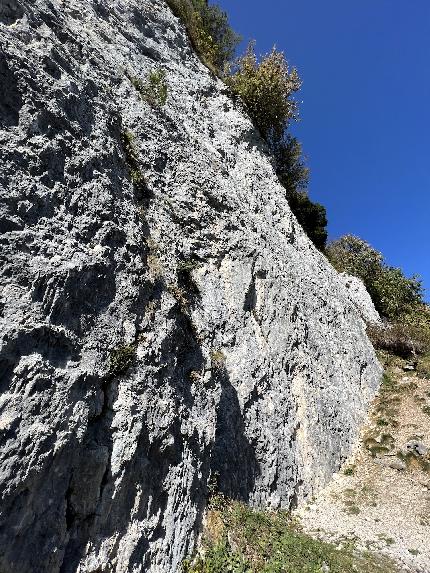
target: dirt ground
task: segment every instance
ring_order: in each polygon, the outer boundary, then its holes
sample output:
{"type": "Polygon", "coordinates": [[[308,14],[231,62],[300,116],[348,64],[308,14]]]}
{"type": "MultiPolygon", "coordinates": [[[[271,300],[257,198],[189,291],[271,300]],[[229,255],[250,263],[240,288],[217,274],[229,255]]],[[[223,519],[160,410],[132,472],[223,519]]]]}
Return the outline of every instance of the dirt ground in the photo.
{"type": "Polygon", "coordinates": [[[404,370],[410,363],[387,356],[380,356],[387,372],[378,397],[374,401],[368,423],[363,429],[360,442],[355,453],[344,465],[342,469],[322,492],[306,506],[298,510],[297,514],[305,531],[323,539],[340,543],[351,540],[360,548],[383,553],[395,559],[399,564],[400,570],[417,573],[430,573],[430,380],[415,371],[404,370]]]}

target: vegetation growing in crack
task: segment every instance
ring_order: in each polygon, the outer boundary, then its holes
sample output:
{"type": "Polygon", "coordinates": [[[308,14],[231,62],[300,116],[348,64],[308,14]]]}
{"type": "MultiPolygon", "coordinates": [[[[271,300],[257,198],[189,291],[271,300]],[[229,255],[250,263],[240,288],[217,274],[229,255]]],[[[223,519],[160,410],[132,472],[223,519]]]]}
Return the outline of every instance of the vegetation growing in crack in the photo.
{"type": "Polygon", "coordinates": [[[133,363],[135,359],[136,349],[135,345],[132,344],[118,347],[111,352],[110,358],[109,375],[112,376],[118,376],[126,373],[133,363]]]}
{"type": "Polygon", "coordinates": [[[192,272],[200,266],[200,262],[193,259],[189,260],[180,260],[177,265],[176,271],[177,283],[171,283],[167,284],[168,291],[172,294],[179,304],[182,310],[185,314],[189,314],[190,309],[199,295],[199,289],[192,272]]]}
{"type": "Polygon", "coordinates": [[[321,571],[329,571],[333,573],[344,573],[348,571],[359,571],[363,573],[392,573],[399,570],[389,559],[374,556],[367,552],[358,552],[350,541],[340,546],[315,539],[304,533],[288,513],[281,511],[256,511],[241,503],[229,500],[222,496],[214,496],[210,503],[203,540],[203,551],[193,559],[186,561],[183,568],[184,573],[224,573],[228,571],[239,573],[315,573],[321,571]]]}
{"type": "Polygon", "coordinates": [[[124,129],[121,133],[121,140],[129,173],[135,192],[137,200],[140,200],[148,194],[147,186],[139,165],[138,156],[135,144],[135,136],[128,130],[124,129]]]}
{"type": "Polygon", "coordinates": [[[152,108],[157,109],[162,108],[167,103],[168,91],[168,87],[165,70],[159,69],[150,71],[145,81],[140,80],[139,78],[135,77],[128,73],[127,76],[134,87],[140,95],[143,101],[147,102],[152,108]]]}
{"type": "Polygon", "coordinates": [[[225,366],[226,358],[224,353],[221,349],[211,350],[210,356],[212,368],[219,370],[223,369],[225,366]]]}

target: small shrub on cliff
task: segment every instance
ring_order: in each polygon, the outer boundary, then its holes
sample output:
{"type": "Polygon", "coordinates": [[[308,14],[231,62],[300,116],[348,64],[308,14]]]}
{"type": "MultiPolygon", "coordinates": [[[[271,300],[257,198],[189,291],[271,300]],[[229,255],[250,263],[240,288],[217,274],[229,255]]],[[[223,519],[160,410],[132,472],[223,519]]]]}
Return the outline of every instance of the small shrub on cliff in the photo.
{"type": "Polygon", "coordinates": [[[309,181],[309,170],[304,161],[302,147],[300,143],[296,138],[289,135],[284,135],[280,140],[272,143],[271,148],[275,161],[277,175],[281,183],[286,190],[288,196],[296,192],[303,191],[307,188],[309,181]]]}
{"type": "Polygon", "coordinates": [[[138,78],[127,73],[127,76],[134,87],[139,93],[142,99],[155,109],[163,107],[167,103],[168,89],[168,85],[166,79],[166,72],[161,69],[156,70],[152,70],[149,74],[146,81],[144,82],[138,78]]]}
{"type": "Polygon", "coordinates": [[[222,75],[226,65],[233,57],[240,38],[232,29],[228,20],[227,14],[216,5],[208,5],[207,0],[166,0],[175,15],[181,18],[186,27],[193,46],[203,62],[217,75],[222,75]]]}
{"type": "Polygon", "coordinates": [[[132,364],[134,360],[136,352],[135,346],[131,345],[116,348],[111,352],[110,359],[110,366],[109,371],[110,375],[115,376],[121,375],[126,373],[129,368],[132,364]]]}
{"type": "Polygon", "coordinates": [[[134,134],[127,130],[123,130],[121,133],[121,140],[131,180],[136,192],[139,194],[146,190],[146,185],[145,180],[141,172],[139,164],[138,157],[134,141],[135,139],[134,134]]]}
{"type": "Polygon", "coordinates": [[[262,135],[269,143],[280,141],[283,137],[289,121],[297,116],[297,103],[290,97],[301,87],[301,82],[297,72],[294,68],[290,70],[283,53],[274,49],[259,62],[254,50],[254,44],[251,42],[245,55],[238,59],[232,70],[232,74],[225,79],[227,83],[235,93],[241,97],[262,135]]]}
{"type": "Polygon", "coordinates": [[[167,103],[168,88],[166,78],[166,72],[161,69],[154,70],[149,73],[147,80],[143,87],[144,98],[152,107],[157,108],[163,107],[167,103]]]}
{"type": "Polygon", "coordinates": [[[305,191],[310,173],[302,158],[302,148],[297,139],[285,133],[291,119],[297,118],[297,105],[291,96],[301,87],[301,82],[295,69],[290,70],[283,54],[274,50],[259,62],[254,51],[254,45],[250,44],[247,53],[239,59],[232,71],[232,75],[226,78],[226,82],[245,103],[250,115],[269,145],[275,160],[275,167],[280,183],[284,186],[290,207],[308,236],[319,249],[324,249],[327,238],[327,220],[325,207],[310,200],[305,191]]]}
{"type": "Polygon", "coordinates": [[[286,196],[291,209],[300,224],[310,239],[318,249],[323,250],[325,247],[327,239],[327,221],[326,210],[323,205],[311,201],[305,192],[295,191],[286,196]]]}

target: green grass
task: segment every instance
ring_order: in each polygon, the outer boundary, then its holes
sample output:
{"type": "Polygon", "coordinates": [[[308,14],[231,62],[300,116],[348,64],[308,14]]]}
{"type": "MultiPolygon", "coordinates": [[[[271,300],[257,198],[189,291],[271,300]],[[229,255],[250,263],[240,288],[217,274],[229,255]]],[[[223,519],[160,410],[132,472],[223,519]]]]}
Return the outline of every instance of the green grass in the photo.
{"type": "Polygon", "coordinates": [[[355,464],[344,469],[344,470],[343,474],[349,476],[354,475],[356,468],[355,464]]]}
{"type": "Polygon", "coordinates": [[[280,511],[272,512],[254,511],[244,504],[237,502],[229,502],[224,500],[221,509],[209,510],[207,531],[204,536],[202,556],[186,562],[183,569],[185,573],[319,573],[326,569],[332,573],[394,573],[398,570],[391,561],[383,557],[373,555],[368,552],[358,553],[351,542],[342,548],[313,538],[301,531],[299,527],[286,512],[280,511]]]}
{"type": "Polygon", "coordinates": [[[430,353],[428,353],[423,356],[419,357],[418,364],[416,370],[419,377],[430,380],[430,353]]]}
{"type": "Polygon", "coordinates": [[[380,435],[370,435],[364,438],[363,442],[365,447],[370,453],[374,458],[379,454],[383,454],[388,453],[392,450],[394,443],[394,437],[390,434],[384,433],[380,435]]]}

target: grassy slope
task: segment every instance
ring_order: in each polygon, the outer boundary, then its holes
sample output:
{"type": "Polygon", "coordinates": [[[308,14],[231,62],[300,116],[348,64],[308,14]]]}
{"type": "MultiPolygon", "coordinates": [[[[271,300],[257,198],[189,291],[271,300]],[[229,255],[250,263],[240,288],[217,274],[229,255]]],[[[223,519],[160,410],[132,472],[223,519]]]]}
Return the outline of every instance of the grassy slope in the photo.
{"type": "Polygon", "coordinates": [[[319,573],[323,572],[338,573],[392,573],[398,570],[391,561],[386,558],[373,555],[367,552],[359,553],[350,542],[341,547],[315,539],[301,531],[299,525],[285,512],[254,511],[242,503],[224,500],[221,496],[212,501],[208,516],[200,555],[184,566],[185,573],[319,573]]]}

